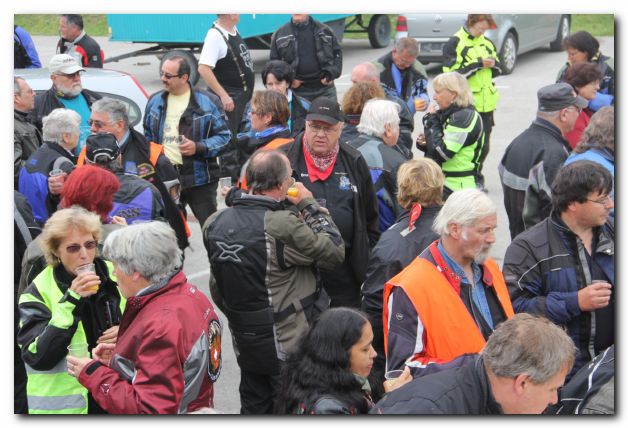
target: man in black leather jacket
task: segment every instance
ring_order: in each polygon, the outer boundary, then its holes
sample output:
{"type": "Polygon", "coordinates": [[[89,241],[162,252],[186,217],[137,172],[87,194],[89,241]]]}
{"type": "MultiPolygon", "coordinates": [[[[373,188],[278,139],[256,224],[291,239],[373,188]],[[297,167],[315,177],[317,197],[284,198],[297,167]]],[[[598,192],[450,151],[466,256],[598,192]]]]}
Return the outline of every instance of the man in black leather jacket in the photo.
{"type": "Polygon", "coordinates": [[[290,64],[295,71],[295,78],[292,84],[293,91],[298,95],[310,101],[322,95],[337,100],[337,95],[334,80],[340,77],[342,69],[342,51],[336,36],[329,26],[313,19],[308,14],[293,14],[290,22],[279,28],[273,35],[271,40],[270,55],[271,60],[280,59],[290,64]]]}
{"type": "Polygon", "coordinates": [[[549,406],[558,402],[558,391],[574,362],[576,349],[573,342],[563,330],[545,318],[520,313],[499,325],[490,337],[481,353],[472,358],[466,356],[458,357],[464,360],[460,366],[417,378],[400,388],[386,395],[369,413],[378,414],[540,414],[549,406]]]}

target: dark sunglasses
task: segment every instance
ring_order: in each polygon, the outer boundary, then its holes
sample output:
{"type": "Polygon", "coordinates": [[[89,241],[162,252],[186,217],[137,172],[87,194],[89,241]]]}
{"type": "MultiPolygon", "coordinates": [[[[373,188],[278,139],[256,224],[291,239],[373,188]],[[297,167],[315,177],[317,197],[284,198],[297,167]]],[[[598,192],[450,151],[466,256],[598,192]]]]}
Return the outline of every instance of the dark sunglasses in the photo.
{"type": "Polygon", "coordinates": [[[176,77],[180,77],[183,75],[181,74],[172,75],[162,71],[160,71],[160,77],[164,77],[165,79],[169,80],[176,77]]]}
{"type": "Polygon", "coordinates": [[[82,245],[80,244],[73,244],[66,247],[67,252],[72,254],[77,253],[80,251],[81,247],[83,247],[87,250],[92,250],[96,248],[98,243],[96,240],[85,241],[82,245]]]}

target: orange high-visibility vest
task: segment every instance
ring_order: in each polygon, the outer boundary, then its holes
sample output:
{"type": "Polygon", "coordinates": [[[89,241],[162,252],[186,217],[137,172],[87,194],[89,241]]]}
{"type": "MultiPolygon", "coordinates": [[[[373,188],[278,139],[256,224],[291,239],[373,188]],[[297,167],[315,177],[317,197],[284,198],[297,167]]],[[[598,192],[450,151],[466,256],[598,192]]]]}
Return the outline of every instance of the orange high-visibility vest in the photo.
{"type": "MultiPolygon", "coordinates": [[[[383,319],[384,335],[384,349],[388,352],[388,301],[394,287],[401,287],[412,303],[424,327],[424,351],[418,359],[424,358],[448,361],[466,353],[479,353],[486,344],[482,333],[460,297],[459,293],[437,266],[425,259],[417,257],[408,267],[387,282],[384,289],[383,319]]],[[[507,318],[511,318],[514,314],[507,288],[502,274],[494,260],[490,258],[482,265],[489,272],[495,292],[507,318]]]]}
{"type": "MultiPolygon", "coordinates": [[[[158,158],[163,151],[163,146],[159,144],[153,143],[155,142],[150,142],[149,160],[151,164],[156,169],[158,158]]],[[[86,150],[86,145],[81,150],[77,162],[77,166],[81,166],[85,164],[86,150]]]]}
{"type": "MultiPolygon", "coordinates": [[[[292,138],[277,138],[272,140],[265,145],[259,148],[258,150],[273,150],[278,148],[286,144],[293,142],[295,140],[292,138]]],[[[238,187],[243,190],[248,190],[246,179],[246,165],[248,165],[248,160],[243,166],[241,171],[241,175],[238,181],[238,187]]]]}

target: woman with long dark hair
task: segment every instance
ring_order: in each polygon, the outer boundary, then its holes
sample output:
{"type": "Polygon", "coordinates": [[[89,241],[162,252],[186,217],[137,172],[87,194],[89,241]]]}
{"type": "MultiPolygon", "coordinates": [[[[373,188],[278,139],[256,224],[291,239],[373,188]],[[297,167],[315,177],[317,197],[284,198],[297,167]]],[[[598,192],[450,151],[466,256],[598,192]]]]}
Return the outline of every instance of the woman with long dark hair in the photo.
{"type": "MultiPolygon", "coordinates": [[[[372,346],[373,332],[370,324],[365,315],[356,309],[345,307],[339,307],[324,311],[313,324],[309,332],[301,341],[297,349],[287,358],[281,374],[280,395],[275,406],[275,414],[365,414],[374,404],[370,395],[370,388],[367,378],[371,370],[376,353],[372,346]]],[[[387,391],[398,387],[410,380],[409,370],[397,380],[386,382],[384,386],[387,391]]]]}

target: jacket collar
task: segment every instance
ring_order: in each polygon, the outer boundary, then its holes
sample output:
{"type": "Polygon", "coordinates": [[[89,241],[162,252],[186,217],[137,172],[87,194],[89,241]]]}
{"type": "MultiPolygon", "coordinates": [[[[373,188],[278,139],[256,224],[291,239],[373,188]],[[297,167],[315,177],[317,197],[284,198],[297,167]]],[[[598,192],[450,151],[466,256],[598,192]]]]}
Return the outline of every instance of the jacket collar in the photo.
{"type": "Polygon", "coordinates": [[[159,283],[150,285],[142,290],[138,294],[127,299],[127,306],[138,310],[147,304],[147,302],[169,291],[170,290],[183,284],[188,280],[182,270],[178,270],[173,275],[168,277],[159,283]]]}
{"type": "Polygon", "coordinates": [[[76,166],[77,160],[77,156],[67,150],[59,144],[52,142],[48,141],[44,141],[44,143],[47,147],[56,152],[67,158],[73,162],[76,166]]]}
{"type": "Polygon", "coordinates": [[[234,200],[232,206],[234,207],[238,206],[247,207],[259,207],[261,206],[267,209],[275,211],[283,209],[283,203],[275,200],[269,197],[261,195],[255,195],[243,193],[240,197],[234,200]]]}
{"type": "MultiPolygon", "coordinates": [[[[204,114],[199,105],[196,99],[197,89],[196,91],[188,81],[188,86],[191,93],[190,94],[189,103],[185,111],[191,110],[198,114],[204,114]]],[[[166,109],[167,107],[167,98],[170,93],[162,89],[161,94],[163,108],[166,109]]]]}
{"type": "MultiPolygon", "coordinates": [[[[438,240],[435,240],[428,248],[429,252],[436,264],[437,268],[443,275],[458,294],[460,293],[460,285],[462,278],[458,275],[455,272],[445,261],[443,256],[438,248],[438,240]]],[[[493,286],[493,279],[489,270],[482,266],[482,270],[483,274],[482,281],[486,286],[491,287],[493,286]]]]}
{"type": "Polygon", "coordinates": [[[485,408],[487,414],[503,414],[503,410],[500,404],[495,400],[485,367],[484,366],[483,358],[480,354],[475,362],[474,371],[479,380],[479,384],[482,390],[482,393],[485,394],[486,410],[485,408]]]}
{"type": "MultiPolygon", "coordinates": [[[[598,226],[593,228],[594,243],[596,243],[595,252],[609,255],[614,254],[614,240],[604,232],[604,226],[598,226]]],[[[558,214],[552,211],[550,218],[551,223],[559,233],[571,242],[575,242],[579,238],[564,222],[558,214]]]]}

